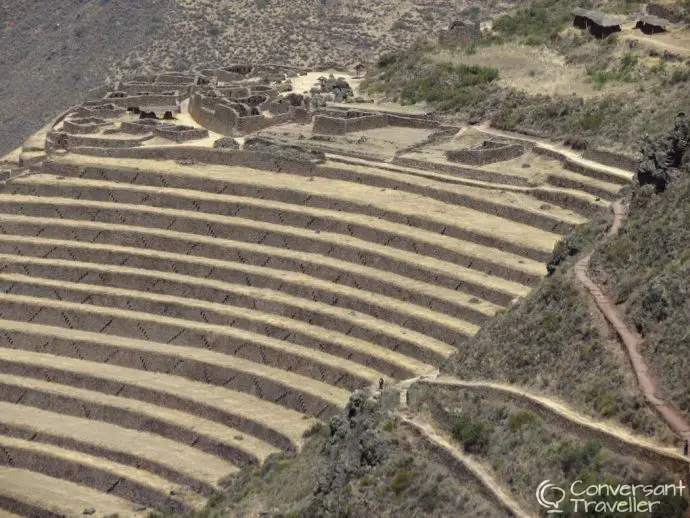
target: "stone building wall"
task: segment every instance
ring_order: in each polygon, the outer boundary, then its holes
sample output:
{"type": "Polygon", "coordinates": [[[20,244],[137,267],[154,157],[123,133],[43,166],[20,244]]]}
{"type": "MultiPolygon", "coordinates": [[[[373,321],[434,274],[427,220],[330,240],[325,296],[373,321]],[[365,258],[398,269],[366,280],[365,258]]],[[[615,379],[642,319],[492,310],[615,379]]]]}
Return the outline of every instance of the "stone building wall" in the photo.
{"type": "Polygon", "coordinates": [[[583,158],[601,163],[613,167],[615,167],[633,172],[637,170],[638,163],[639,161],[635,158],[619,154],[603,150],[593,149],[587,149],[583,154],[583,158]]]}
{"type": "Polygon", "coordinates": [[[508,144],[504,145],[498,145],[494,147],[487,147],[472,149],[463,149],[446,151],[446,157],[451,161],[474,165],[482,165],[514,159],[524,154],[525,149],[522,145],[516,144],[508,144]]]}

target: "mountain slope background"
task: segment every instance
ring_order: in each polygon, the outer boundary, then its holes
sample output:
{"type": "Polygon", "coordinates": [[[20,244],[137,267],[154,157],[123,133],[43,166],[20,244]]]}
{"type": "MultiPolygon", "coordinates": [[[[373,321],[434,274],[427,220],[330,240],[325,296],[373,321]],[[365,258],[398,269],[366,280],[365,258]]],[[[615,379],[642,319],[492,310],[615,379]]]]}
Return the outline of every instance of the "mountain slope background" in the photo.
{"type": "MultiPolygon", "coordinates": [[[[109,81],[147,71],[186,71],[199,64],[246,62],[272,62],[312,67],[337,65],[344,68],[375,59],[382,52],[406,48],[418,37],[436,33],[465,10],[480,2],[457,3],[450,0],[427,2],[420,0],[383,0],[378,2],[330,0],[297,0],[289,2],[274,0],[154,0],[143,2],[135,0],[67,0],[56,2],[17,0],[0,4],[0,156],[14,149],[55,115],[83,98],[86,91],[109,81]]],[[[503,8],[501,2],[481,2],[487,13],[503,8]]]]}

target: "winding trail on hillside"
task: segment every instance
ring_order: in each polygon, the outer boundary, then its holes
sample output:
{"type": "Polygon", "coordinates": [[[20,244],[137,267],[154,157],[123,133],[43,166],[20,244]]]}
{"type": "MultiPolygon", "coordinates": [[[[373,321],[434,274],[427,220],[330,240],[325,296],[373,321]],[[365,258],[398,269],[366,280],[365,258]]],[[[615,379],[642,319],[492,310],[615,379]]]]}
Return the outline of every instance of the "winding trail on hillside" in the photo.
{"type": "Polygon", "coordinates": [[[401,416],[400,420],[414,432],[430,447],[436,450],[439,455],[444,458],[445,464],[455,464],[456,468],[466,471],[482,485],[496,501],[508,514],[517,518],[527,518],[532,516],[524,511],[521,507],[501,486],[481,464],[470,457],[454,446],[448,439],[432,428],[429,424],[413,418],[401,416]]]}
{"type": "Polygon", "coordinates": [[[408,410],[408,401],[407,392],[412,384],[418,383],[446,388],[470,390],[484,394],[493,399],[511,400],[529,408],[569,429],[572,433],[585,440],[597,438],[614,450],[626,450],[631,454],[646,458],[655,463],[669,463],[681,468],[690,461],[674,449],[658,445],[643,437],[637,436],[613,423],[598,421],[580,413],[562,402],[547,396],[532,393],[521,388],[496,382],[464,380],[449,376],[423,376],[400,382],[396,385],[400,390],[400,411],[408,410]]]}
{"type": "MultiPolygon", "coordinates": [[[[609,323],[616,331],[624,345],[627,354],[636,375],[640,388],[648,402],[679,437],[690,440],[690,426],[683,416],[681,412],[670,403],[662,399],[657,392],[657,384],[650,372],[648,365],[640,352],[640,347],[643,341],[639,334],[627,325],[617,309],[614,303],[592,279],[587,272],[592,254],[591,252],[576,263],[574,270],[576,278],[581,285],[592,295],[599,309],[609,323]]],[[[614,217],[612,225],[609,230],[609,235],[616,235],[626,214],[625,206],[621,200],[617,200],[611,206],[614,217]]]]}

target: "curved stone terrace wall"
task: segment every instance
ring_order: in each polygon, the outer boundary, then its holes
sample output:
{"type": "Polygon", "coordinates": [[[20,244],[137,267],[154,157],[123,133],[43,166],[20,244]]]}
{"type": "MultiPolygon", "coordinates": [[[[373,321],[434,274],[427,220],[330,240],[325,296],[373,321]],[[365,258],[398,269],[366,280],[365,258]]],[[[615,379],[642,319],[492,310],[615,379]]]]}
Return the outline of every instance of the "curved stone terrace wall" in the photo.
{"type": "Polygon", "coordinates": [[[63,122],[63,127],[66,132],[73,134],[85,134],[98,133],[103,127],[111,124],[103,119],[95,117],[86,117],[84,118],[79,118],[65,119],[63,122]]]}
{"type": "Polygon", "coordinates": [[[281,156],[270,150],[261,151],[247,150],[240,150],[184,145],[178,146],[154,146],[123,148],[110,148],[81,146],[70,150],[71,152],[84,155],[114,158],[127,158],[161,160],[193,160],[197,162],[217,165],[240,166],[269,171],[279,170],[303,175],[312,174],[319,161],[318,159],[311,160],[297,159],[285,155],[281,156]]]}
{"type": "Polygon", "coordinates": [[[114,105],[126,108],[148,106],[172,106],[178,104],[180,97],[179,91],[174,91],[167,95],[163,94],[144,93],[136,95],[129,95],[125,92],[120,91],[118,92],[108,92],[106,100],[114,105]]]}
{"type": "Polygon", "coordinates": [[[106,119],[111,118],[116,118],[121,116],[127,111],[123,108],[115,105],[109,103],[109,104],[93,106],[82,106],[77,108],[74,112],[78,117],[93,117],[106,119]]]}
{"type": "Polygon", "coordinates": [[[140,137],[114,138],[103,138],[74,135],[63,132],[50,132],[47,137],[53,142],[61,142],[65,143],[68,149],[83,147],[89,147],[110,149],[123,148],[129,148],[139,146],[144,142],[154,137],[151,133],[140,137]]]}
{"type": "Polygon", "coordinates": [[[195,128],[190,126],[178,125],[167,125],[156,125],[152,127],[153,135],[177,142],[185,142],[205,138],[209,136],[208,130],[201,128],[195,128]]]}
{"type": "Polygon", "coordinates": [[[153,132],[153,127],[161,123],[155,119],[141,119],[136,121],[126,121],[121,123],[120,127],[120,131],[124,133],[135,134],[144,134],[153,132]]]}
{"type": "Polygon", "coordinates": [[[481,147],[468,149],[449,150],[445,153],[448,160],[456,162],[474,165],[482,165],[514,159],[524,154],[525,150],[524,146],[517,144],[509,144],[486,140],[481,147]]]}

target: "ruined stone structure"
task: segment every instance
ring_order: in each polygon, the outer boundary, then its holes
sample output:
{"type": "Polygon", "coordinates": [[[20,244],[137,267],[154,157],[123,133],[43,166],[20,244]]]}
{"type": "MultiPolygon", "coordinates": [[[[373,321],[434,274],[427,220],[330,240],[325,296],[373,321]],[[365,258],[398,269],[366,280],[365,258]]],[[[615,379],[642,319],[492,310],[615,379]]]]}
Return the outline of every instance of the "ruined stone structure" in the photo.
{"type": "Polygon", "coordinates": [[[317,112],[314,118],[314,133],[329,135],[339,135],[351,132],[368,130],[388,126],[400,126],[422,128],[432,128],[438,126],[438,122],[424,118],[354,109],[328,109],[317,112]]]}
{"type": "Polygon", "coordinates": [[[514,144],[485,140],[482,145],[476,148],[468,149],[450,150],[446,152],[447,158],[451,161],[474,165],[483,165],[491,163],[513,159],[522,155],[525,151],[524,146],[518,144],[514,144]]]}
{"type": "Polygon", "coordinates": [[[447,30],[442,30],[439,35],[438,42],[443,47],[450,47],[460,43],[467,44],[481,38],[481,31],[479,21],[465,21],[457,20],[452,22],[447,30]]]}
{"type": "Polygon", "coordinates": [[[277,124],[295,121],[306,123],[311,120],[309,98],[296,94],[291,94],[281,97],[278,90],[265,85],[242,86],[236,85],[216,88],[200,87],[195,88],[190,98],[189,106],[190,114],[201,125],[224,135],[241,135],[262,129],[277,124]],[[261,115],[262,111],[270,112],[271,116],[261,115]]]}
{"type": "Polygon", "coordinates": [[[573,26],[587,30],[594,36],[598,38],[604,38],[616,32],[621,31],[621,20],[615,17],[597,11],[587,10],[578,7],[573,9],[572,13],[574,17],[573,26]]]}

